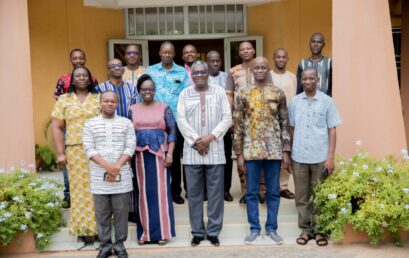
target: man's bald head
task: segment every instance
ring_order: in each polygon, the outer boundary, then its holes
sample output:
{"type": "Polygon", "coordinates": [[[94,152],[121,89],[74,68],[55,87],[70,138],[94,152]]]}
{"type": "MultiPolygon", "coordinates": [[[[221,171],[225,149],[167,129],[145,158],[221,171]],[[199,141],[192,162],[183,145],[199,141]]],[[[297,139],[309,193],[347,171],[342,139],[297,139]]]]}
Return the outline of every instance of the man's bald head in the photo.
{"type": "Polygon", "coordinates": [[[267,77],[268,79],[269,71],[269,63],[267,59],[261,56],[258,56],[252,61],[251,66],[251,70],[254,77],[255,83],[256,85],[263,86],[268,82],[267,77]]]}
{"type": "Polygon", "coordinates": [[[284,55],[288,56],[288,53],[286,49],[282,48],[279,48],[275,50],[273,54],[273,58],[274,58],[278,55],[284,54],[284,55]]]}
{"type": "Polygon", "coordinates": [[[212,50],[207,53],[206,60],[209,70],[209,74],[212,76],[217,76],[219,73],[221,66],[222,63],[220,53],[214,50],[212,50]]]}
{"type": "Polygon", "coordinates": [[[279,48],[275,50],[273,54],[273,58],[275,65],[275,66],[274,70],[277,72],[284,73],[285,71],[288,59],[288,55],[287,51],[283,48],[279,48]]]}
{"type": "Polygon", "coordinates": [[[265,57],[261,56],[257,56],[252,62],[251,67],[254,67],[261,64],[265,64],[268,68],[269,62],[265,57]]]}

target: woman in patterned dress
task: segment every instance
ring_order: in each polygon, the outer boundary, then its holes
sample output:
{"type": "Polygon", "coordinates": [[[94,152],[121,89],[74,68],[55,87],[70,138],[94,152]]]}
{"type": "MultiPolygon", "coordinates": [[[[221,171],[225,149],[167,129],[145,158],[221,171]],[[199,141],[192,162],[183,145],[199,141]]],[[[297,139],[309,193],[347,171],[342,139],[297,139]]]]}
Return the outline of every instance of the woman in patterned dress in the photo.
{"type": "Polygon", "coordinates": [[[139,78],[137,85],[137,89],[142,98],[142,102],[131,106],[131,118],[135,128],[137,137],[136,156],[136,168],[137,186],[134,188],[139,190],[138,205],[140,219],[137,224],[137,231],[138,243],[142,245],[148,242],[156,242],[160,245],[166,244],[168,239],[175,236],[175,227],[170,184],[170,167],[173,161],[172,155],[175,147],[176,135],[175,119],[168,105],[154,100],[155,90],[155,86],[152,79],[149,75],[145,74],[139,78]]]}
{"type": "Polygon", "coordinates": [[[97,234],[93,201],[93,197],[90,191],[90,181],[89,160],[84,153],[82,141],[83,127],[87,120],[99,114],[99,95],[94,85],[90,79],[92,77],[90,71],[84,67],[74,68],[72,74],[68,93],[60,96],[53,109],[52,114],[52,133],[56,148],[58,164],[66,165],[70,183],[71,201],[69,228],[70,233],[77,236],[77,249],[81,249],[85,246],[86,240],[92,242],[97,234]]]}

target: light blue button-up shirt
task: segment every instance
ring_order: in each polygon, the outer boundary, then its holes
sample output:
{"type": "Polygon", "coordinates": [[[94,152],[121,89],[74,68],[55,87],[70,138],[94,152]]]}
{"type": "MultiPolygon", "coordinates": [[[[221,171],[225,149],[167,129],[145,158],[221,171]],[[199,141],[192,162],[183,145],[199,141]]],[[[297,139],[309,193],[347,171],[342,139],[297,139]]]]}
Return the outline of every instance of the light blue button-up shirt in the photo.
{"type": "Polygon", "coordinates": [[[304,92],[301,93],[292,98],[289,107],[289,125],[294,128],[293,144],[291,156],[293,160],[299,163],[312,164],[323,162],[327,160],[329,143],[328,129],[336,127],[342,124],[335,103],[332,98],[321,92],[317,91],[315,96],[309,100],[304,92]]]}
{"type": "Polygon", "coordinates": [[[177,105],[179,96],[182,90],[189,86],[189,78],[185,68],[174,63],[172,69],[168,70],[164,69],[161,62],[151,66],[147,69],[146,73],[150,75],[154,81],[156,86],[155,96],[155,100],[168,104],[173,113],[175,119],[177,115],[177,105]]]}

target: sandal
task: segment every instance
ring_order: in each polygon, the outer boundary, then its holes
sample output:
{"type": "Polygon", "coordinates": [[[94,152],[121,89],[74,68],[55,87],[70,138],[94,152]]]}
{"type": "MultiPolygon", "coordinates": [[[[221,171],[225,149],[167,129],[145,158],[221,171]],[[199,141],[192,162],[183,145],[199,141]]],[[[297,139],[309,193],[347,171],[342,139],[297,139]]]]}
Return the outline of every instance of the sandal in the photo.
{"type": "Polygon", "coordinates": [[[158,245],[162,246],[166,244],[167,242],[167,241],[165,238],[164,240],[160,240],[158,241],[158,245]]]}
{"type": "Polygon", "coordinates": [[[324,235],[318,233],[316,234],[315,234],[314,238],[316,242],[317,245],[321,247],[326,246],[328,245],[328,241],[324,236],[324,235]],[[317,240],[317,236],[321,238],[319,238],[317,240]]]}
{"type": "Polygon", "coordinates": [[[296,243],[300,245],[306,245],[309,241],[309,240],[313,239],[311,235],[305,232],[304,232],[296,239],[296,243]],[[307,237],[307,238],[305,237],[306,235],[307,237]]]}

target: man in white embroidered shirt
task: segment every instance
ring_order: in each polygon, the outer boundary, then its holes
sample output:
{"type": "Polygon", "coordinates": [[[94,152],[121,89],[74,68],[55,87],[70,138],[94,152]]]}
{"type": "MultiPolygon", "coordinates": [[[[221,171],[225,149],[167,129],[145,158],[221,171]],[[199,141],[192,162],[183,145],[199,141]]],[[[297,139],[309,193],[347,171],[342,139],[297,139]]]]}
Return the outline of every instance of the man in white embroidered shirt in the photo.
{"type": "Polygon", "coordinates": [[[207,83],[209,74],[207,64],[201,61],[196,61],[192,66],[192,78],[195,86],[184,89],[180,94],[177,109],[177,119],[179,128],[185,140],[183,148],[183,159],[189,196],[189,216],[193,238],[191,242],[192,247],[198,245],[207,235],[207,239],[215,246],[219,246],[219,241],[218,237],[222,228],[224,208],[224,164],[226,163],[224,151],[223,137],[231,125],[232,121],[230,106],[227,97],[223,88],[217,85],[207,83]],[[203,209],[204,181],[206,182],[206,186],[208,198],[208,218],[207,229],[205,229],[203,218],[203,209]]]}
{"type": "Polygon", "coordinates": [[[91,161],[90,165],[91,177],[91,192],[94,196],[95,213],[99,240],[101,241],[100,251],[97,258],[104,258],[110,256],[113,248],[116,255],[120,258],[124,258],[128,257],[124,244],[127,238],[128,230],[128,213],[130,196],[133,189],[132,182],[132,174],[129,161],[135,150],[135,144],[136,140],[134,128],[131,121],[129,119],[116,115],[116,110],[118,103],[118,97],[116,93],[112,91],[106,91],[101,94],[100,101],[101,115],[91,119],[85,124],[83,137],[84,149],[91,161]],[[111,220],[112,215],[114,216],[115,236],[115,241],[112,245],[111,234],[111,220]]]}

